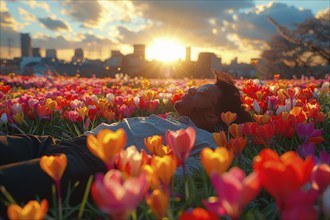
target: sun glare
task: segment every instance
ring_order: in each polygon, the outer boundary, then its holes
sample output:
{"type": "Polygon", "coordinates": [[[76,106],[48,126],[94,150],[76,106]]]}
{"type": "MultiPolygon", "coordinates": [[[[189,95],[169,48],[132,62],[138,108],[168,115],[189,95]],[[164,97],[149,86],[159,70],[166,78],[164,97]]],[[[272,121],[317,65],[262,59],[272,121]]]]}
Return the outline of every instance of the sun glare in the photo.
{"type": "Polygon", "coordinates": [[[175,40],[167,39],[155,39],[151,44],[151,45],[147,47],[147,57],[152,60],[154,59],[160,61],[167,62],[171,62],[175,61],[179,59],[184,59],[185,55],[185,47],[176,41],[175,40]]]}

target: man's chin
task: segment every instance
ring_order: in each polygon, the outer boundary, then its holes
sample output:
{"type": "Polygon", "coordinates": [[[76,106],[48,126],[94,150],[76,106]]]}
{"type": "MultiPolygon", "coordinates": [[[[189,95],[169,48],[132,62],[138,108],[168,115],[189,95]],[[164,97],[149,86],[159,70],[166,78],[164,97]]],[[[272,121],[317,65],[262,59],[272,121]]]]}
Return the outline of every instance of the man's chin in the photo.
{"type": "Polygon", "coordinates": [[[174,107],[177,112],[177,113],[181,115],[181,109],[182,105],[181,100],[178,100],[178,101],[174,103],[174,107]]]}

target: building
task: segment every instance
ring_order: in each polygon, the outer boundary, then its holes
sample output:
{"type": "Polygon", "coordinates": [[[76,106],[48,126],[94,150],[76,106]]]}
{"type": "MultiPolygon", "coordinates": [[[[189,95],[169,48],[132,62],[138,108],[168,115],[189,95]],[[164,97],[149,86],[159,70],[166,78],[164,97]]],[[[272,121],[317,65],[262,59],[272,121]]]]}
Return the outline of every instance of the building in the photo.
{"type": "Polygon", "coordinates": [[[133,55],[136,57],[140,60],[145,60],[145,45],[143,44],[135,44],[133,45],[134,49],[133,55]]]}
{"type": "Polygon", "coordinates": [[[40,48],[32,48],[32,56],[35,57],[41,57],[41,55],[40,48]]]}
{"type": "Polygon", "coordinates": [[[46,58],[55,58],[56,60],[57,56],[57,52],[56,49],[46,49],[46,58]]]}
{"type": "Polygon", "coordinates": [[[121,69],[123,61],[123,57],[124,57],[122,53],[118,50],[112,50],[111,53],[111,57],[108,59],[104,61],[104,67],[106,71],[107,75],[113,76],[117,73],[121,72],[121,69]]]}
{"type": "Polygon", "coordinates": [[[76,62],[80,63],[84,62],[84,53],[82,49],[80,48],[76,49],[75,48],[74,55],[72,58],[72,62],[76,62]]]}
{"type": "Polygon", "coordinates": [[[29,34],[27,33],[22,33],[20,34],[21,48],[21,57],[32,57],[32,51],[31,42],[31,38],[29,34]]]}
{"type": "Polygon", "coordinates": [[[191,47],[186,47],[185,60],[186,62],[190,62],[191,60],[191,47]]]}
{"type": "Polygon", "coordinates": [[[200,76],[197,77],[213,78],[213,71],[216,70],[220,70],[221,68],[221,59],[217,57],[214,53],[208,52],[203,52],[199,54],[197,64],[198,64],[200,76]]]}

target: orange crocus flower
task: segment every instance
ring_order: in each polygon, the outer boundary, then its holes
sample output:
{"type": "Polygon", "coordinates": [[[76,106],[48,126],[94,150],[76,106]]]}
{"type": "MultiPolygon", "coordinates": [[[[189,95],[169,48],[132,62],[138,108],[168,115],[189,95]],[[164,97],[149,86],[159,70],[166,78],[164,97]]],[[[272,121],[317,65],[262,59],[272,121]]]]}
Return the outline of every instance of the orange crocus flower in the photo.
{"type": "Polygon", "coordinates": [[[120,153],[120,152],[123,148],[126,142],[127,137],[124,129],[120,128],[118,130],[114,132],[108,129],[104,129],[99,132],[96,136],[92,135],[88,135],[87,140],[87,146],[90,151],[96,156],[102,160],[106,165],[108,165],[112,162],[113,162],[115,156],[120,153]]]}
{"type": "Polygon", "coordinates": [[[151,165],[155,172],[158,176],[161,182],[167,186],[169,185],[172,178],[177,168],[176,159],[172,156],[167,155],[162,157],[155,156],[152,160],[151,165]]]}
{"type": "Polygon", "coordinates": [[[223,147],[227,146],[228,142],[227,141],[226,133],[223,131],[219,131],[221,132],[213,133],[213,137],[216,143],[219,147],[223,147]]]}
{"type": "Polygon", "coordinates": [[[54,110],[56,108],[57,104],[58,103],[50,98],[47,98],[45,101],[45,106],[49,108],[50,110],[54,110]]]}
{"type": "Polygon", "coordinates": [[[11,220],[17,220],[30,219],[39,220],[43,219],[46,214],[48,210],[48,201],[44,198],[39,205],[39,201],[33,200],[29,201],[23,208],[19,206],[16,204],[12,204],[8,207],[7,212],[8,218],[11,220]]]}
{"type": "Polygon", "coordinates": [[[297,152],[289,151],[280,156],[276,152],[268,148],[261,151],[258,156],[255,157],[253,161],[253,170],[258,172],[260,174],[261,184],[275,199],[279,208],[282,209],[284,208],[285,201],[291,193],[303,186],[309,179],[314,165],[313,159],[310,157],[308,157],[304,160],[298,156],[297,152]]]}
{"type": "Polygon", "coordinates": [[[13,116],[14,121],[21,125],[22,125],[22,124],[24,120],[24,113],[22,112],[20,113],[15,113],[13,116]]]}
{"type": "Polygon", "coordinates": [[[237,156],[239,156],[245,147],[247,143],[247,138],[239,137],[235,137],[237,138],[231,138],[230,140],[230,144],[228,146],[231,151],[237,156]]]}
{"type": "Polygon", "coordinates": [[[230,124],[236,120],[237,116],[237,114],[235,113],[233,113],[229,111],[225,113],[223,111],[221,114],[221,118],[224,123],[227,123],[225,124],[229,127],[230,124]]]}
{"type": "Polygon", "coordinates": [[[167,212],[169,204],[169,193],[162,191],[158,189],[155,189],[148,197],[147,195],[146,202],[147,204],[151,209],[154,214],[157,218],[157,219],[161,219],[167,216],[167,212]]]}
{"type": "Polygon", "coordinates": [[[269,121],[271,117],[268,115],[258,115],[254,114],[253,117],[255,121],[259,124],[265,124],[269,122],[267,121],[269,121]]]}
{"type": "Polygon", "coordinates": [[[151,165],[146,165],[142,167],[142,170],[146,175],[148,183],[150,186],[150,188],[155,189],[159,189],[160,187],[160,181],[155,170],[154,169],[151,165]]]}
{"type": "Polygon", "coordinates": [[[41,169],[45,172],[56,182],[60,181],[61,177],[62,177],[65,170],[67,166],[67,158],[65,154],[59,154],[61,155],[42,156],[40,160],[40,165],[41,169]]]}
{"type": "Polygon", "coordinates": [[[230,125],[228,131],[229,129],[230,134],[234,137],[238,137],[243,135],[242,126],[243,125],[239,125],[235,123],[234,123],[230,125]]]}
{"type": "Polygon", "coordinates": [[[147,148],[151,154],[158,156],[163,156],[169,154],[171,150],[172,149],[168,146],[163,145],[163,140],[162,136],[158,135],[153,135],[153,136],[146,138],[144,138],[144,143],[147,148]]]}
{"type": "Polygon", "coordinates": [[[224,147],[218,147],[214,150],[213,150],[209,148],[204,148],[201,153],[200,155],[201,159],[201,163],[209,177],[213,171],[217,172],[217,173],[221,174],[227,170],[231,163],[233,159],[231,152],[230,152],[224,147]]]}

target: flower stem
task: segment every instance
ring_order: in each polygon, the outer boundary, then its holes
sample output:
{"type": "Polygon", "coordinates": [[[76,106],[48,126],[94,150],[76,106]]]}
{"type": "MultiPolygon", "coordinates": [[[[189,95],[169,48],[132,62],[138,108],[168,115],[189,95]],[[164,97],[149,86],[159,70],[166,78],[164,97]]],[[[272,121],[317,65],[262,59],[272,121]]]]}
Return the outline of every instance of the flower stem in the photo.
{"type": "Polygon", "coordinates": [[[88,197],[90,190],[93,178],[93,176],[91,175],[88,180],[84,194],[83,198],[79,212],[78,217],[78,219],[81,219],[83,215],[84,209],[87,202],[88,197]]]}
{"type": "Polygon", "coordinates": [[[58,216],[59,220],[62,220],[63,219],[62,214],[62,202],[61,193],[60,186],[60,182],[61,181],[57,180],[55,182],[57,194],[58,204],[58,216]]]}
{"type": "Polygon", "coordinates": [[[186,162],[182,161],[183,176],[185,191],[185,198],[187,202],[189,198],[189,188],[187,179],[186,174],[185,163],[186,162]]]}

